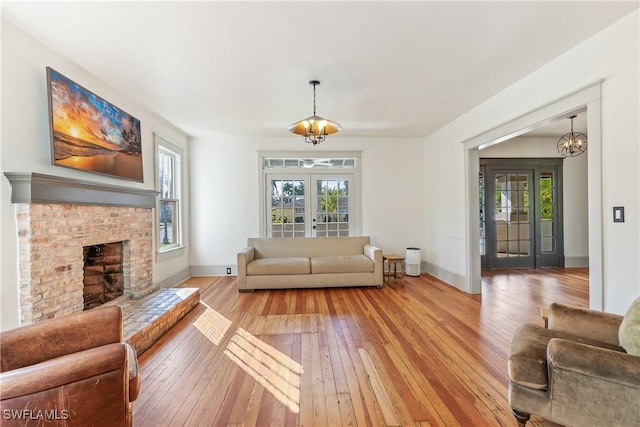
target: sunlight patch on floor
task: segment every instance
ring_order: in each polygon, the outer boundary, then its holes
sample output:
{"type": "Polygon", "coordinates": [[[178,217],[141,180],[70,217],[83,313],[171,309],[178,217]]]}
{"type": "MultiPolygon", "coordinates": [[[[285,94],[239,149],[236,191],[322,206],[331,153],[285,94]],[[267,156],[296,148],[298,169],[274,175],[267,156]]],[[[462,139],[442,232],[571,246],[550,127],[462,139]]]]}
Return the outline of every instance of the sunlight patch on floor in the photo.
{"type": "Polygon", "coordinates": [[[219,345],[230,327],[232,322],[224,316],[209,306],[206,303],[200,302],[207,308],[192,324],[208,339],[215,345],[219,345]]]}
{"type": "Polygon", "coordinates": [[[304,371],[301,365],[276,349],[262,341],[240,327],[232,337],[223,354],[228,357],[288,408],[294,413],[299,413],[301,375],[304,371]]]}

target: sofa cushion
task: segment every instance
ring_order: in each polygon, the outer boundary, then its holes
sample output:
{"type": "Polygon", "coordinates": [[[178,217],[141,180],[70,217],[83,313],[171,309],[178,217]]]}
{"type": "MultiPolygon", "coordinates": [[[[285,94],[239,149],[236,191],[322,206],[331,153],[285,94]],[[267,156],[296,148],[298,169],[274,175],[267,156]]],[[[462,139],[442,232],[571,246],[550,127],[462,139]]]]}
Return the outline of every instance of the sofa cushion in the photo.
{"type": "Polygon", "coordinates": [[[372,260],[365,255],[343,255],[339,256],[331,256],[315,257],[311,258],[311,270],[313,274],[344,273],[369,273],[374,271],[374,264],[372,260]]]}
{"type": "Polygon", "coordinates": [[[526,387],[536,389],[546,389],[548,384],[547,361],[547,349],[549,341],[553,338],[558,338],[589,345],[620,351],[620,347],[583,338],[567,333],[550,330],[538,325],[526,324],[519,327],[515,332],[508,359],[508,373],[511,380],[526,387]]]}
{"type": "Polygon", "coordinates": [[[258,259],[251,262],[247,265],[247,275],[284,275],[307,274],[311,273],[310,263],[309,258],[303,257],[285,257],[283,258],[274,258],[258,259]]]}
{"type": "Polygon", "coordinates": [[[627,353],[640,356],[640,296],[631,305],[625,314],[619,328],[618,336],[620,345],[627,353]]]}

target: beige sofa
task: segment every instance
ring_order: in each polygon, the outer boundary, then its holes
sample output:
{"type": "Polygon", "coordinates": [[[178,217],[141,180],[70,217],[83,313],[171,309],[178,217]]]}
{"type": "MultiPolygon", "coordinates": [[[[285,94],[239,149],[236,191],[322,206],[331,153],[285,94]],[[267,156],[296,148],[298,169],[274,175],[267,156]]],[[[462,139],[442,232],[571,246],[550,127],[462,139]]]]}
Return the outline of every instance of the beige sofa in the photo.
{"type": "Polygon", "coordinates": [[[302,238],[249,238],[247,247],[237,254],[238,291],[247,292],[259,289],[309,288],[326,287],[369,286],[383,287],[383,269],[382,250],[370,244],[370,238],[365,236],[356,237],[302,238]]]}

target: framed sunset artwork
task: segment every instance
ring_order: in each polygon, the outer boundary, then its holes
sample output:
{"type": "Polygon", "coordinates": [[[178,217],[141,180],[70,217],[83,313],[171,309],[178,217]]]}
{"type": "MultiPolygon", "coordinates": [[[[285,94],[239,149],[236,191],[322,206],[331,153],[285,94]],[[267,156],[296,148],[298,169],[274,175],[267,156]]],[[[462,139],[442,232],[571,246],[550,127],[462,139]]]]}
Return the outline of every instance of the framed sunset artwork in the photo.
{"type": "Polygon", "coordinates": [[[47,77],[51,141],[51,158],[54,165],[107,175],[125,179],[143,182],[143,172],[141,142],[141,128],[139,120],[51,68],[47,67],[47,77]]]}

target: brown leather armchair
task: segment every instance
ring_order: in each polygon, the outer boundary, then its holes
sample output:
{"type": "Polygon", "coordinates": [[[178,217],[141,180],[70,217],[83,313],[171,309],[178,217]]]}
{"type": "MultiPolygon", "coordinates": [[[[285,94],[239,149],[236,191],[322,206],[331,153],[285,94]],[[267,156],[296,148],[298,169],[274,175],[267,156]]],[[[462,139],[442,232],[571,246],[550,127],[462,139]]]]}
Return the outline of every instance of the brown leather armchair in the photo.
{"type": "Polygon", "coordinates": [[[511,346],[508,362],[509,384],[509,402],[518,423],[523,427],[529,419],[531,413],[567,426],[624,426],[638,425],[640,421],[640,297],[624,316],[553,303],[549,308],[548,328],[531,324],[522,325],[516,330],[511,346]]]}
{"type": "Polygon", "coordinates": [[[131,404],[138,396],[140,384],[136,354],[134,349],[122,341],[122,312],[119,306],[106,306],[63,317],[43,321],[0,333],[0,422],[3,426],[20,425],[99,426],[132,426],[131,404]]]}

